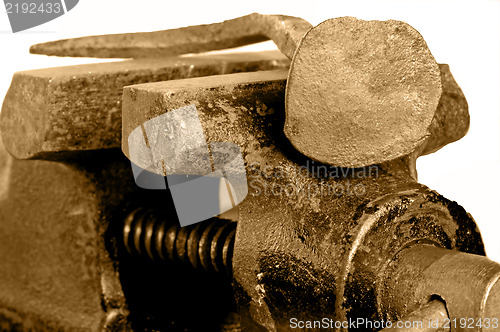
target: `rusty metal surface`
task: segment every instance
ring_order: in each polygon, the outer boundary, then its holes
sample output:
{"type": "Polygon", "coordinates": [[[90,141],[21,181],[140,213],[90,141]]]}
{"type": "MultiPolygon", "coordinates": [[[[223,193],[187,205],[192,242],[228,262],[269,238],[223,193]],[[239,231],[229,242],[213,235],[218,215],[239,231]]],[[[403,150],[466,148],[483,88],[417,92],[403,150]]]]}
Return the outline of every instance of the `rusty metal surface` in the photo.
{"type": "Polygon", "coordinates": [[[0,256],[11,255],[21,248],[23,265],[13,258],[0,263],[0,283],[13,286],[0,292],[0,317],[21,329],[68,329],[99,330],[199,328],[184,312],[191,307],[213,326],[239,327],[233,315],[223,316],[235,310],[227,281],[192,275],[171,265],[159,267],[134,259],[135,253],[156,260],[188,263],[191,267],[230,272],[243,328],[249,331],[290,331],[290,319],[320,320],[326,317],[336,321],[398,319],[420,307],[413,317],[441,314],[444,309],[424,306],[434,295],[444,299],[451,318],[472,314],[481,320],[500,312],[500,266],[484,257],[466,254],[484,255],[484,246],[473,218],[458,205],[416,182],[415,159],[464,136],[470,122],[465,98],[445,64],[438,67],[419,33],[405,23],[396,21],[363,21],[352,18],[329,19],[311,30],[306,20],[286,16],[254,14],[219,24],[148,33],[100,36],[33,45],[32,52],[73,56],[140,57],[203,51],[236,46],[271,37],[289,58],[296,52],[290,70],[218,75],[223,73],[275,68],[286,69],[289,62],[275,53],[251,57],[238,55],[177,58],[94,65],[17,73],[4,103],[1,126],[8,151],[18,158],[68,159],[64,162],[14,160],[4,149],[0,154],[0,181],[8,182],[7,191],[0,191],[0,217],[10,218],[13,224],[0,231],[0,256]],[[121,222],[139,196],[147,205],[154,201],[164,208],[169,204],[134,187],[128,161],[114,149],[103,151],[81,151],[116,147],[121,137],[123,153],[129,157],[128,136],[135,128],[160,114],[195,104],[207,141],[236,143],[242,150],[251,194],[239,206],[238,226],[229,222],[217,229],[206,223],[183,229],[153,218],[152,210],[140,209],[128,216],[123,230],[121,222]],[[220,289],[222,310],[209,305],[220,289]],[[147,81],[157,82],[124,87],[121,118],[119,95],[123,86],[147,81]],[[25,191],[29,191],[22,210],[16,205],[25,191]],[[182,79],[211,73],[218,76],[182,79]],[[26,144],[18,138],[30,132],[26,144]],[[28,234],[14,233],[23,226],[28,234]],[[101,110],[99,97],[107,100],[101,110]],[[188,290],[180,286],[198,283],[188,290]],[[181,36],[189,42],[177,44],[181,36]],[[165,297],[176,302],[161,302],[165,297]]]}
{"type": "Polygon", "coordinates": [[[381,297],[384,304],[381,308],[384,318],[393,320],[398,319],[434,298],[442,299],[446,304],[446,310],[452,321],[448,325],[452,331],[499,331],[498,321],[500,310],[500,264],[492,261],[486,257],[448,250],[431,245],[420,244],[411,246],[402,250],[388,266],[386,282],[379,284],[381,297]]]}
{"type": "MultiPolygon", "coordinates": [[[[430,136],[427,137],[425,143],[422,148],[416,150],[417,156],[434,152],[442,147],[463,137],[467,132],[469,125],[469,116],[467,102],[460,88],[452,77],[447,64],[439,64],[443,81],[443,91],[434,117],[430,126],[430,136]]],[[[133,129],[146,119],[151,118],[146,114],[130,114],[137,112],[127,107],[124,109],[125,115],[123,131],[124,137],[127,137],[133,129]],[[128,123],[134,119],[132,124],[128,123]]],[[[152,89],[156,87],[167,89],[172,92],[183,91],[184,87],[194,82],[184,80],[167,83],[162,83],[149,85],[152,89]]],[[[207,78],[208,85],[218,86],[220,90],[224,90],[223,85],[231,86],[230,76],[222,77],[207,78]]],[[[124,152],[128,157],[128,141],[122,140],[122,147],[124,152]]],[[[253,90],[247,92],[257,97],[260,92],[258,84],[253,90]]],[[[194,86],[191,93],[203,94],[206,91],[194,86]]],[[[255,74],[256,80],[260,80],[264,81],[269,78],[264,75],[255,74]]],[[[124,98],[128,98],[133,95],[127,87],[124,98]]],[[[279,79],[286,85],[284,78],[287,75],[283,72],[279,79]]],[[[181,98],[186,92],[182,92],[178,97],[174,95],[174,98],[181,98]]],[[[213,93],[209,92],[210,96],[217,96],[217,92],[213,93]]],[[[183,105],[180,101],[172,105],[183,105]]],[[[158,109],[151,111],[158,113],[158,109]]],[[[133,92],[134,87],[130,88],[133,92]]],[[[210,98],[206,96],[203,98],[210,98]]]]}
{"type": "Polygon", "coordinates": [[[429,128],[430,135],[419,149],[422,155],[433,153],[448,144],[458,140],[465,136],[469,128],[470,118],[468,111],[468,103],[461,89],[455,80],[450,70],[449,65],[445,64],[439,64],[441,74],[442,92],[436,112],[429,128]]]}
{"type": "Polygon", "coordinates": [[[407,324],[407,327],[397,327],[396,323],[380,331],[381,332],[387,332],[391,331],[396,332],[446,332],[450,331],[449,327],[444,327],[447,325],[445,319],[449,319],[448,313],[444,302],[440,300],[433,300],[407,315],[400,320],[403,324],[407,324]]]}
{"type": "Polygon", "coordinates": [[[460,139],[466,135],[469,129],[470,119],[467,101],[462,91],[453,77],[447,64],[439,64],[441,74],[442,92],[437,108],[429,128],[429,134],[421,146],[405,157],[405,161],[409,165],[412,176],[416,181],[418,177],[416,166],[416,161],[420,156],[436,152],[444,146],[460,139]]]}
{"type": "MultiPolygon", "coordinates": [[[[155,191],[139,190],[134,196],[128,197],[118,221],[110,232],[117,249],[114,258],[129,310],[128,321],[134,331],[234,331],[239,325],[239,319],[229,277],[225,273],[219,274],[213,273],[214,267],[223,264],[224,253],[219,251],[211,258],[211,248],[215,243],[218,250],[225,246],[216,243],[223,238],[209,231],[209,220],[203,225],[195,225],[182,228],[176,223],[173,203],[163,193],[155,191]],[[157,242],[159,232],[163,230],[162,243],[157,242]],[[124,229],[124,220],[128,220],[129,230],[124,229]],[[207,264],[209,273],[199,266],[207,264]],[[196,255],[201,248],[206,255],[196,255]]],[[[235,222],[221,222],[219,230],[229,227],[234,229],[235,222]]]]}
{"type": "MultiPolygon", "coordinates": [[[[377,319],[380,305],[376,285],[385,277],[382,272],[395,253],[407,244],[420,239],[426,239],[444,247],[480,254],[485,254],[481,238],[472,219],[461,207],[414,181],[405,162],[398,160],[370,167],[353,169],[336,168],[315,162],[295,151],[282,132],[285,114],[283,106],[285,73],[261,73],[230,74],[224,77],[206,78],[133,86],[124,88],[123,117],[124,138],[134,128],[143,122],[179,107],[196,104],[207,141],[228,141],[240,145],[246,163],[250,189],[249,195],[240,205],[233,260],[234,286],[244,327],[249,331],[264,330],[288,330],[290,318],[319,319],[326,317],[341,320],[358,317],[377,319]],[[308,194],[308,188],[316,189],[308,194]]],[[[122,150],[127,154],[126,139],[122,150]]]]}
{"type": "MultiPolygon", "coordinates": [[[[268,71],[222,75],[202,78],[195,80],[188,79],[164,82],[142,84],[125,87],[123,92],[122,115],[122,126],[123,130],[122,149],[125,155],[129,158],[128,137],[132,131],[146,121],[167,111],[194,104],[200,112],[199,117],[203,117],[204,112],[211,110],[215,112],[224,106],[217,105],[229,99],[236,104],[240,99],[249,98],[260,102],[262,95],[266,95],[272,86],[274,96],[273,103],[282,103],[287,74],[286,70],[280,71],[268,71]],[[159,96],[169,95],[167,99],[163,100],[159,96]]],[[[235,124],[230,120],[236,121],[239,113],[228,107],[227,111],[222,110],[220,121],[213,120],[204,126],[204,132],[206,138],[208,128],[213,128],[222,135],[230,132],[235,135],[229,140],[236,143],[240,142],[248,135],[243,128],[237,131],[233,128],[235,124]]],[[[256,105],[247,111],[261,115],[264,122],[266,114],[277,112],[279,110],[270,109],[263,100],[261,104],[256,105]]],[[[245,111],[246,106],[242,105],[238,112],[245,111]]]]}
{"type": "Polygon", "coordinates": [[[192,225],[181,227],[174,213],[166,213],[160,209],[150,209],[138,208],[127,216],[124,222],[123,229],[122,241],[129,255],[137,255],[148,258],[154,261],[163,261],[183,263],[191,266],[195,269],[203,269],[210,272],[214,271],[222,273],[232,274],[232,258],[236,225],[233,221],[214,218],[192,225]]]}
{"type": "MultiPolygon", "coordinates": [[[[426,139],[423,145],[413,152],[407,157],[407,162],[411,167],[416,180],[416,171],[415,166],[416,160],[419,156],[437,151],[444,146],[463,137],[467,132],[469,125],[469,116],[467,102],[460,88],[454,80],[449,70],[449,66],[445,64],[439,64],[443,83],[443,91],[434,117],[429,127],[430,134],[426,139]]],[[[183,106],[182,99],[187,94],[205,95],[202,97],[206,99],[218,95],[218,91],[224,91],[223,85],[231,86],[231,76],[220,77],[207,78],[203,84],[219,88],[214,92],[208,92],[202,89],[203,85],[198,86],[190,80],[177,81],[175,82],[154,84],[148,85],[153,89],[158,88],[166,89],[172,93],[172,106],[179,107],[183,106]],[[188,84],[191,92],[186,92],[188,84]]],[[[128,106],[123,109],[124,117],[123,136],[127,137],[134,128],[151,117],[148,112],[152,114],[155,112],[159,114],[159,110],[154,110],[144,113],[144,108],[139,111],[132,109],[128,106]]],[[[258,98],[260,91],[260,85],[256,85],[254,89],[246,93],[258,98]]],[[[260,80],[264,81],[270,77],[258,74],[251,74],[252,80],[260,80]]],[[[125,89],[124,98],[128,104],[128,98],[132,98],[134,87],[131,90],[125,89]]],[[[128,157],[128,140],[122,140],[122,149],[128,157]]],[[[287,85],[284,78],[286,75],[283,71],[279,80],[283,82],[283,86],[287,85]]]]}
{"type": "Polygon", "coordinates": [[[408,24],[398,21],[364,21],[349,17],[326,20],[309,31],[301,42],[293,59],[287,85],[285,134],[299,151],[315,160],[340,167],[360,167],[379,163],[408,155],[421,145],[429,134],[428,128],[434,116],[441,93],[439,68],[421,35],[408,24]]]}
{"type": "Polygon", "coordinates": [[[272,39],[281,51],[291,59],[300,40],[304,34],[311,26],[308,22],[300,18],[282,15],[263,15],[254,13],[252,14],[218,23],[160,31],[92,36],[62,40],[33,45],[30,49],[30,53],[61,56],[111,58],[133,58],[169,56],[191,53],[198,53],[242,46],[272,39]]]}
{"type": "MultiPolygon", "coordinates": [[[[394,21],[364,21],[348,17],[328,20],[313,28],[305,20],[288,16],[253,14],[220,23],[148,33],[94,36],[35,45],[33,49],[70,52],[75,46],[97,56],[102,52],[126,50],[133,45],[132,49],[147,53],[150,45],[161,52],[162,45],[158,38],[163,34],[174,40],[181,35],[195,38],[185,43],[195,48],[199,39],[207,42],[225,38],[226,34],[234,39],[234,34],[253,35],[258,28],[275,41],[284,54],[291,58],[300,44],[289,75],[286,99],[287,119],[284,132],[297,149],[313,159],[337,166],[350,167],[361,167],[409,155],[413,163],[419,155],[432,152],[464,135],[469,127],[467,105],[462,93],[445,64],[440,67],[443,89],[448,89],[442,96],[435,62],[420,34],[404,22],[394,21]],[[436,112],[437,97],[440,101],[436,112]],[[215,30],[220,37],[213,36],[215,30]],[[350,81],[351,88],[345,88],[350,81]]],[[[185,53],[180,46],[179,53],[185,53]]]]}
{"type": "Polygon", "coordinates": [[[234,54],[135,60],[120,62],[71,66],[19,72],[14,75],[11,85],[3,103],[0,118],[0,126],[7,150],[17,158],[26,159],[34,158],[49,159],[57,158],[61,153],[69,151],[102,149],[120,146],[121,136],[121,100],[122,88],[127,85],[149,82],[172,80],[183,78],[223,74],[228,73],[288,68],[289,61],[280,53],[276,51],[257,53],[238,53],[234,54]]]}
{"type": "Polygon", "coordinates": [[[104,324],[125,327],[124,318],[127,313],[120,281],[106,245],[107,230],[117,207],[122,204],[125,195],[135,189],[133,183],[118,181],[131,173],[126,160],[117,149],[78,156],[65,163],[38,160],[34,161],[18,160],[9,155],[0,142],[0,218],[2,226],[0,230],[0,310],[0,327],[9,326],[17,331],[50,331],[54,330],[89,331],[101,331],[104,324]]]}

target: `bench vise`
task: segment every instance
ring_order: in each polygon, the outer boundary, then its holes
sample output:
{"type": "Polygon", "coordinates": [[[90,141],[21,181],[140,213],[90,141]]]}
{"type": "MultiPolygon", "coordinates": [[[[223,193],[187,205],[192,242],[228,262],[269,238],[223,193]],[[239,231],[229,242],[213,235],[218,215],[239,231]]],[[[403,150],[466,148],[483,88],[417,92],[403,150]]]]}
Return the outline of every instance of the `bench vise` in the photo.
{"type": "MultiPolygon", "coordinates": [[[[376,331],[417,317],[433,331],[500,331],[500,265],[486,258],[481,235],[473,218],[461,206],[417,182],[416,159],[466,135],[469,124],[467,102],[446,64],[425,63],[427,85],[418,99],[411,91],[403,97],[418,106],[423,125],[404,136],[407,115],[388,109],[371,109],[393,130],[377,141],[362,109],[355,110],[349,126],[336,127],[329,114],[291,111],[309,90],[296,87],[326,84],[307,78],[300,82],[300,66],[308,68],[295,50],[312,51],[305,46],[319,29],[298,18],[253,14],[238,21],[228,21],[233,31],[210,47],[199,41],[199,27],[191,27],[193,49],[182,49],[182,53],[220,49],[271,38],[280,46],[281,52],[209,54],[186,56],[169,53],[179,48],[161,44],[153,59],[142,48],[118,47],[134,38],[65,41],[33,46],[33,53],[80,56],[79,43],[100,45],[96,56],[120,57],[122,51],[136,59],[118,62],[44,69],[15,73],[0,115],[0,330],[13,331],[280,331],[295,330],[376,331]],[[195,110],[206,142],[231,142],[240,148],[245,168],[247,195],[235,208],[207,220],[181,228],[172,198],[167,190],[150,190],[137,187],[129,138],[133,131],[158,117],[188,106],[195,110]],[[374,154],[363,148],[348,148],[321,129],[327,121],[329,130],[339,130],[342,137],[352,137],[367,130],[374,154]],[[265,28],[238,31],[240,24],[253,26],[256,22],[265,28]],[[317,126],[317,131],[303,136],[302,128],[310,130],[317,126]],[[328,153],[342,149],[338,157],[328,153]]],[[[388,26],[372,28],[377,33],[389,27],[397,36],[413,30],[392,22],[388,26]]],[[[326,32],[357,23],[350,18],[330,23],[326,32]]],[[[318,94],[318,105],[333,99],[318,94]]],[[[87,57],[93,49],[82,47],[87,57]]],[[[192,161],[181,165],[190,170],[192,161]]]]}

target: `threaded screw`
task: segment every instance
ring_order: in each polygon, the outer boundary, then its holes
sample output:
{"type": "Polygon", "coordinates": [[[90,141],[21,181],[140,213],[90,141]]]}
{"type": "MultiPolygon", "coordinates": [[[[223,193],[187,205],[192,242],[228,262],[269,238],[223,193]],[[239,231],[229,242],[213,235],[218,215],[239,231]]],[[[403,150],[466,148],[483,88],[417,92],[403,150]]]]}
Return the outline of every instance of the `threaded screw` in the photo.
{"type": "Polygon", "coordinates": [[[139,208],[130,213],[125,219],[122,236],[123,243],[129,254],[148,257],[154,261],[166,261],[186,263],[197,269],[202,268],[208,271],[215,271],[232,275],[232,259],[236,227],[236,222],[224,219],[214,218],[192,225],[184,227],[180,227],[175,220],[169,220],[168,216],[160,210],[139,208]]]}

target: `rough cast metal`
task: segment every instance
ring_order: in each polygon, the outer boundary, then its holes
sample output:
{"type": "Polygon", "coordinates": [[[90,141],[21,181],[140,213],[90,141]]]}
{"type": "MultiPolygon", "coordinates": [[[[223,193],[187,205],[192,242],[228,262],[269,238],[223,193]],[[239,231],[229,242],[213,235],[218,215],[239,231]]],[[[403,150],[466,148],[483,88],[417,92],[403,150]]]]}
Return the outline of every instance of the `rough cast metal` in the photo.
{"type": "MultiPolygon", "coordinates": [[[[198,67],[190,58],[167,60],[132,60],[122,64],[81,66],[17,74],[4,104],[0,126],[7,150],[18,158],[58,159],[31,161],[13,159],[3,148],[0,157],[0,211],[7,224],[0,232],[1,274],[0,327],[22,330],[90,330],[196,328],[201,320],[211,328],[237,328],[233,305],[223,279],[188,273],[173,265],[159,266],[122,254],[123,247],[132,253],[144,251],[141,234],[133,237],[139,242],[119,244],[125,216],[142,205],[166,207],[165,198],[135,188],[128,162],[116,150],[84,151],[116,147],[122,137],[123,151],[128,156],[127,135],[143,122],[175,108],[196,104],[208,141],[231,141],[241,146],[247,167],[250,195],[239,207],[238,227],[225,236],[234,243],[234,255],[228,251],[210,264],[205,256],[205,265],[233,272],[233,288],[244,330],[288,330],[290,317],[313,319],[325,317],[341,320],[358,317],[375,320],[382,318],[398,319],[425,304],[431,294],[452,300],[450,315],[459,315],[467,311],[479,318],[498,310],[498,284],[493,283],[499,265],[484,258],[472,258],[464,253],[484,255],[483,243],[473,220],[460,206],[416,182],[415,160],[419,155],[430,153],[465,135],[469,122],[466,100],[445,64],[439,66],[443,91],[431,122],[423,121],[423,138],[403,152],[376,160],[381,163],[360,168],[337,168],[318,163],[296,150],[282,131],[290,109],[285,109],[285,91],[303,96],[286,81],[295,71],[229,75],[132,86],[123,90],[123,118],[116,112],[122,87],[128,84],[191,77],[193,66],[202,70],[197,76],[288,66],[284,57],[258,59],[203,57],[198,67]],[[449,266],[456,257],[464,257],[456,272],[475,281],[464,291],[446,287],[433,289],[441,280],[433,279],[440,266],[434,263],[436,247],[465,252],[442,255],[449,266]],[[491,290],[482,311],[458,305],[465,294],[485,295],[485,289],[491,290]],[[105,99],[103,110],[95,101],[105,99]],[[34,134],[23,141],[24,133],[34,134]],[[193,322],[193,311],[200,320],[193,322]],[[477,269],[466,269],[477,263],[477,269]]],[[[310,25],[300,18],[252,15],[213,27],[215,32],[226,24],[263,23],[254,30],[231,31],[208,49],[229,47],[271,38],[290,59],[297,48],[308,54],[326,35],[321,28],[341,22],[352,24],[353,30],[372,24],[380,28],[384,23],[369,23],[351,18],[331,20],[310,30],[310,25]]],[[[175,254],[197,264],[199,258],[187,247],[194,244],[187,232],[178,231],[175,254]]],[[[412,47],[422,50],[421,65],[433,67],[433,82],[439,75],[418,35],[413,34],[412,47]]],[[[394,21],[387,25],[395,34],[374,34],[403,40],[410,28],[394,21]]],[[[196,52],[206,50],[197,35],[204,27],[194,27],[172,33],[192,32],[196,52]]],[[[101,42],[124,46],[124,36],[102,37],[101,42]]],[[[83,39],[46,45],[48,50],[92,40],[83,39]]],[[[84,56],[108,56],[112,53],[102,45],[84,56]]],[[[150,55],[151,49],[132,49],[130,56],[150,55]]],[[[157,48],[162,31],[149,41],[157,48]]],[[[137,42],[147,35],[138,34],[130,40],[137,42]]],[[[31,50],[43,53],[44,44],[31,50]]],[[[323,66],[322,59],[311,68],[323,66]]],[[[293,65],[301,66],[301,62],[294,58],[293,65]]],[[[170,44],[158,50],[168,52],[170,44]]]]}
{"type": "Polygon", "coordinates": [[[12,155],[21,159],[64,159],[64,154],[69,151],[102,149],[119,147],[121,143],[121,100],[122,88],[127,85],[149,82],[163,81],[194,77],[216,75],[239,72],[288,68],[289,61],[280,52],[246,53],[130,60],[119,62],[62,67],[19,72],[14,75],[11,85],[3,102],[0,118],[0,125],[5,146],[12,155]]]}
{"type": "MultiPolygon", "coordinates": [[[[297,152],[283,134],[285,112],[283,104],[286,72],[259,72],[130,86],[124,89],[123,112],[123,138],[141,123],[171,110],[192,104],[196,105],[207,140],[234,142],[242,148],[248,172],[249,196],[240,204],[233,258],[233,282],[243,326],[246,330],[289,330],[291,316],[305,321],[329,317],[340,321],[362,317],[373,321],[387,318],[388,313],[382,309],[389,304],[381,297],[388,274],[385,270],[395,254],[407,246],[420,242],[431,243],[436,246],[484,256],[484,248],[474,221],[461,207],[416,182],[407,158],[362,168],[337,168],[315,162],[297,152]]],[[[405,297],[409,303],[392,312],[392,319],[402,317],[425,303],[421,298],[405,297]]],[[[439,143],[447,132],[441,127],[434,139],[439,143]]],[[[127,141],[122,139],[124,154],[128,154],[127,141]]]]}

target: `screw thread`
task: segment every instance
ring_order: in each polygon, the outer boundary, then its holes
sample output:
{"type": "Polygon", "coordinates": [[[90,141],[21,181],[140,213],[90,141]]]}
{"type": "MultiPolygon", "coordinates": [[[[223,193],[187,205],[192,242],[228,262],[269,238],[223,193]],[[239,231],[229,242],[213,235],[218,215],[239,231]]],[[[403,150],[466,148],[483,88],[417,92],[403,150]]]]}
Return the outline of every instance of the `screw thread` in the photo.
{"type": "Polygon", "coordinates": [[[180,262],[188,264],[195,268],[200,268],[210,271],[215,271],[232,275],[232,259],[236,227],[236,222],[224,219],[214,218],[192,225],[184,227],[180,227],[175,220],[170,220],[166,214],[154,209],[137,208],[125,218],[122,235],[124,245],[129,254],[133,255],[146,256],[155,261],[163,261],[180,262]]]}

